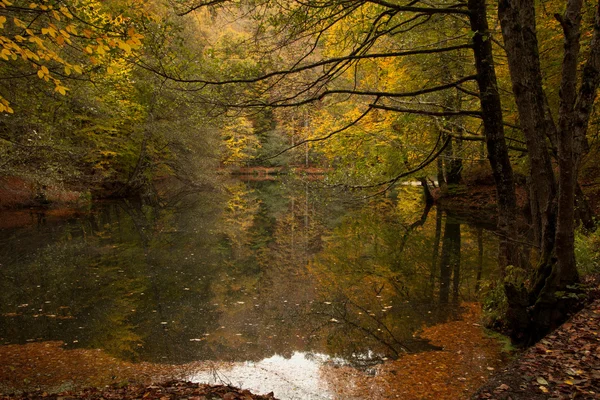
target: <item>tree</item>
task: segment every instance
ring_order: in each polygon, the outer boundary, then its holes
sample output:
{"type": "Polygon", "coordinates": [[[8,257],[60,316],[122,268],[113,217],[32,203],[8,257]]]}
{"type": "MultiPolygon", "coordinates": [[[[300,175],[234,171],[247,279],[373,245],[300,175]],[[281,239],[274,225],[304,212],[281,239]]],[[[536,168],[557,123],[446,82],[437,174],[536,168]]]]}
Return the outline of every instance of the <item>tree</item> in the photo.
{"type": "MultiPolygon", "coordinates": [[[[63,83],[72,73],[83,74],[83,58],[88,58],[87,63],[97,64],[97,57],[113,52],[123,51],[130,54],[132,50],[140,46],[142,37],[136,30],[131,18],[120,14],[114,16],[109,13],[106,6],[95,0],[83,0],[69,4],[54,0],[26,2],[22,1],[10,2],[6,0],[0,2],[0,58],[4,61],[2,67],[3,79],[16,80],[36,76],[45,81],[54,83],[56,92],[64,95],[68,89],[63,83]]],[[[0,112],[14,113],[4,92],[0,98],[0,112]]],[[[139,4],[132,2],[128,6],[139,12],[139,4]]]]}
{"type": "MultiPolygon", "coordinates": [[[[578,0],[569,0],[563,13],[554,15],[562,27],[564,39],[558,110],[550,109],[544,86],[544,77],[540,62],[535,3],[531,1],[500,1],[498,10],[513,86],[513,92],[518,109],[520,124],[526,138],[532,180],[531,193],[531,203],[536,241],[541,251],[541,258],[532,287],[527,291],[521,287],[519,298],[527,295],[528,301],[512,304],[515,314],[527,313],[526,307],[533,306],[529,329],[534,330],[532,339],[539,339],[548,329],[552,329],[565,318],[570,303],[569,298],[561,297],[557,292],[572,292],[573,285],[579,282],[574,252],[575,202],[579,166],[587,148],[586,134],[600,79],[600,2],[596,7],[588,54],[584,59],[580,55],[582,32],[583,2],[578,0]],[[557,159],[558,177],[555,176],[551,159],[554,151],[557,159]]],[[[522,331],[525,327],[513,326],[516,332],[522,331]]],[[[515,287],[508,287],[509,293],[514,293],[515,287]]],[[[525,317],[516,321],[528,321],[525,317]]]]}
{"type": "Polygon", "coordinates": [[[114,0],[110,1],[82,0],[67,2],[42,0],[30,2],[17,1],[0,8],[0,106],[0,177],[19,177],[42,193],[46,188],[65,185],[80,191],[92,190],[94,194],[123,196],[153,194],[153,180],[167,176],[175,176],[191,187],[209,182],[208,172],[217,166],[215,125],[207,119],[205,109],[192,101],[192,94],[176,90],[165,80],[135,65],[136,60],[146,58],[157,59],[173,68],[187,69],[196,68],[194,58],[204,44],[197,36],[196,21],[191,18],[174,22],[175,14],[160,1],[114,0]]]}
{"type": "MultiPolygon", "coordinates": [[[[514,240],[517,236],[516,215],[517,211],[513,172],[504,130],[505,124],[494,58],[493,33],[489,27],[485,0],[462,2],[436,1],[422,6],[416,3],[381,0],[316,0],[282,3],[266,0],[241,5],[243,11],[257,18],[254,41],[262,46],[257,51],[264,57],[251,69],[233,69],[216,78],[182,77],[159,69],[162,75],[183,84],[219,87],[226,91],[231,85],[241,86],[247,95],[234,102],[222,102],[229,107],[265,107],[278,108],[312,104],[327,107],[350,100],[362,105],[355,118],[335,128],[328,135],[308,140],[315,142],[337,135],[361,124],[375,111],[414,114],[449,120],[456,118],[476,118],[482,121],[488,156],[497,188],[498,228],[504,238],[500,254],[500,266],[527,266],[514,240]],[[416,88],[405,82],[395,86],[365,85],[362,78],[371,71],[370,64],[383,60],[408,60],[415,57],[451,56],[458,58],[457,53],[468,49],[472,51],[472,65],[462,62],[458,71],[423,78],[416,88]],[[472,102],[462,105],[436,102],[432,95],[458,91],[479,99],[480,107],[470,108],[472,102]],[[457,35],[442,41],[431,40],[436,30],[447,20],[459,21],[457,35]]],[[[535,3],[530,0],[506,0],[499,3],[498,11],[521,128],[525,136],[531,172],[531,205],[537,242],[541,255],[534,285],[529,289],[506,285],[508,299],[515,299],[510,314],[515,339],[532,341],[564,319],[568,307],[557,295],[578,282],[573,250],[574,214],[577,171],[585,145],[585,134],[597,90],[600,44],[596,20],[585,66],[579,74],[582,4],[581,0],[570,0],[564,13],[558,16],[565,39],[560,97],[558,111],[552,111],[545,95],[537,40],[535,3]],[[560,177],[555,181],[552,164],[555,149],[560,177]]],[[[431,164],[450,142],[446,140],[437,140],[427,156],[391,177],[375,184],[388,185],[431,164]]],[[[189,3],[187,12],[206,6],[231,6],[228,0],[189,3]]]]}

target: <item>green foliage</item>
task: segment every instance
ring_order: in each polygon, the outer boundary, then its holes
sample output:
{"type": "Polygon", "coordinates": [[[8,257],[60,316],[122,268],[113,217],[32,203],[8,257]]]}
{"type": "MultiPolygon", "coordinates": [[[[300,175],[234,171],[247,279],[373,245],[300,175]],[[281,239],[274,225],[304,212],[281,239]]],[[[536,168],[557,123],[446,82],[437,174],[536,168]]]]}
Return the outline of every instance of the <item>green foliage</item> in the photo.
{"type": "Polygon", "coordinates": [[[491,338],[492,338],[497,342],[501,344],[501,352],[502,354],[511,358],[517,356],[519,349],[515,347],[512,343],[510,338],[496,331],[490,330],[486,330],[486,335],[491,338]]]}
{"type": "MultiPolygon", "coordinates": [[[[69,15],[63,14],[35,19],[29,34],[34,41],[21,42],[19,49],[24,52],[41,40],[49,57],[42,59],[31,76],[22,80],[10,76],[27,75],[27,67],[11,57],[0,66],[0,76],[6,77],[0,87],[0,112],[9,107],[5,99],[10,100],[10,111],[4,113],[0,121],[0,139],[1,175],[19,177],[39,188],[66,186],[84,192],[89,188],[100,194],[140,192],[155,179],[174,175],[188,182],[200,183],[204,181],[216,134],[205,116],[205,108],[190,101],[191,95],[133,64],[133,58],[149,63],[159,60],[175,69],[190,68],[190,61],[202,44],[189,33],[196,30],[195,21],[181,19],[158,0],[144,3],[127,0],[104,2],[86,0],[72,4],[69,15]],[[94,28],[92,22],[105,27],[102,31],[94,28]],[[55,26],[65,31],[57,35],[53,30],[55,26]]],[[[8,23],[0,28],[0,36],[14,37],[15,27],[8,23]]],[[[32,19],[39,11],[38,1],[24,6],[34,9],[32,19]]],[[[4,9],[6,15],[21,12],[16,8],[4,9]]],[[[43,6],[59,9],[53,1],[43,6]]]]}
{"type": "Polygon", "coordinates": [[[502,330],[508,308],[508,304],[504,286],[506,284],[511,284],[518,287],[524,285],[528,277],[527,271],[521,268],[511,266],[507,266],[505,272],[505,276],[503,280],[490,280],[482,285],[483,321],[485,326],[491,328],[498,330],[502,330]]]}
{"type": "Polygon", "coordinates": [[[588,232],[580,228],[575,233],[575,255],[579,272],[582,276],[600,273],[600,231],[588,232]]]}
{"type": "Polygon", "coordinates": [[[503,285],[499,280],[494,281],[492,280],[483,284],[481,289],[483,308],[483,320],[484,326],[495,329],[501,328],[504,317],[508,308],[508,304],[503,285]]]}

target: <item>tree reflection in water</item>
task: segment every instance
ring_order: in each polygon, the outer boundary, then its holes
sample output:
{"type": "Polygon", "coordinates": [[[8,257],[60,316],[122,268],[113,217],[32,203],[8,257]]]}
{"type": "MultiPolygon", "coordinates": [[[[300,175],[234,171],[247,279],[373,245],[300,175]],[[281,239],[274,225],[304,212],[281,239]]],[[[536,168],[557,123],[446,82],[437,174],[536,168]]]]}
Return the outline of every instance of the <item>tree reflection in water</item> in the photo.
{"type": "Polygon", "coordinates": [[[481,281],[495,273],[495,239],[489,232],[469,225],[439,209],[421,206],[420,193],[414,188],[401,188],[395,197],[359,203],[349,195],[290,181],[245,183],[237,181],[226,183],[224,190],[200,192],[159,207],[141,203],[123,202],[97,204],[89,214],[74,214],[67,219],[39,218],[40,223],[0,230],[0,253],[3,257],[0,286],[0,337],[3,344],[23,344],[33,341],[62,341],[67,348],[100,349],[122,361],[178,364],[209,360],[216,362],[259,362],[277,355],[290,360],[300,353],[322,355],[329,365],[352,366],[371,373],[385,360],[397,359],[407,352],[423,352],[439,349],[440,345],[418,335],[424,328],[450,322],[462,315],[461,302],[475,300],[481,281]]]}

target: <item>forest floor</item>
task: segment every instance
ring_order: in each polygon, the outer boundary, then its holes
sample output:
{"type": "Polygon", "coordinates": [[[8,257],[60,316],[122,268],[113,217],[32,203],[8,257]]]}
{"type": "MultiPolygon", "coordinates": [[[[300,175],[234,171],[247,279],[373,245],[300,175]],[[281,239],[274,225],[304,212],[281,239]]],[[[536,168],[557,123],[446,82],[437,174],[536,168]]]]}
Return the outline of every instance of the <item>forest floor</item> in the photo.
{"type": "Polygon", "coordinates": [[[506,400],[569,399],[600,399],[600,279],[594,276],[589,284],[594,288],[590,290],[591,303],[556,330],[532,347],[527,350],[511,363],[494,374],[472,399],[506,400]]]}
{"type": "Polygon", "coordinates": [[[114,385],[103,389],[91,388],[75,392],[71,391],[57,394],[50,394],[43,392],[35,392],[12,396],[0,396],[0,400],[23,400],[27,399],[56,400],[82,399],[87,400],[114,400],[133,399],[156,400],[181,399],[196,400],[214,400],[218,399],[229,400],[276,400],[272,393],[265,395],[256,395],[247,390],[239,389],[231,386],[219,385],[209,385],[179,381],[169,381],[164,383],[149,385],[134,384],[123,386],[114,385]]]}

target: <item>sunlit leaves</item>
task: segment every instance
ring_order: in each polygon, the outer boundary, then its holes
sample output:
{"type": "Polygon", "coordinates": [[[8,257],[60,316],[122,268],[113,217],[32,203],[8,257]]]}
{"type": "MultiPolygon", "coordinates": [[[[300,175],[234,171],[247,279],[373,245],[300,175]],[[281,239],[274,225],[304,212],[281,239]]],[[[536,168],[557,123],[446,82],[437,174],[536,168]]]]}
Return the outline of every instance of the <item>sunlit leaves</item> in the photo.
{"type": "MultiPolygon", "coordinates": [[[[130,55],[141,46],[142,35],[136,31],[131,22],[131,18],[120,15],[113,16],[101,2],[96,0],[79,0],[67,6],[59,1],[37,0],[33,2],[20,4],[8,8],[9,2],[0,3],[6,9],[0,17],[0,59],[11,62],[3,67],[6,75],[27,75],[27,64],[39,78],[54,85],[57,93],[66,94],[68,86],[62,80],[74,73],[82,75],[85,63],[96,64],[101,61],[99,57],[104,56],[108,53],[130,55]],[[83,31],[84,35],[80,36],[79,31],[83,31]],[[88,54],[87,59],[81,55],[88,54]]],[[[0,108],[0,112],[8,112],[8,108],[0,108]]]]}

